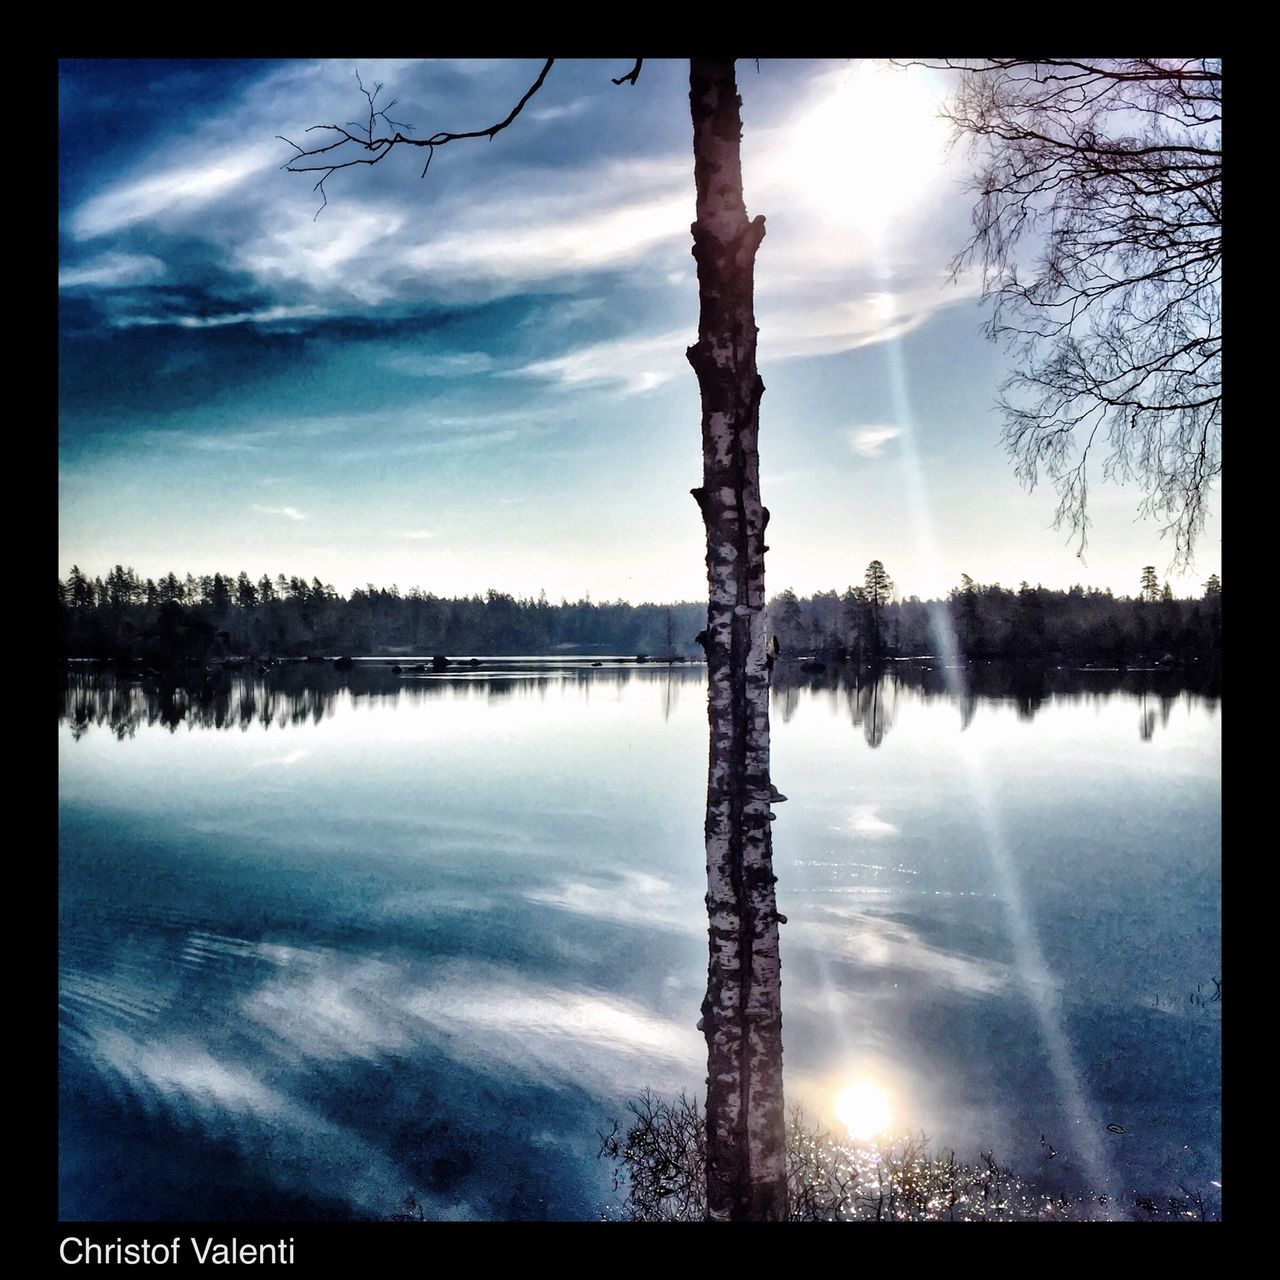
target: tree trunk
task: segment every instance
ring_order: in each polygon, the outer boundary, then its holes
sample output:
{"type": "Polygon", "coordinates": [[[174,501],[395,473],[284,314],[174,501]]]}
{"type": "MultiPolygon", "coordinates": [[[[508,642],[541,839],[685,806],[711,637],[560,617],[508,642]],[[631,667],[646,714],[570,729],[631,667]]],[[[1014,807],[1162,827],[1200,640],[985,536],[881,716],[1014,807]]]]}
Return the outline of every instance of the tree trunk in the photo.
{"type": "Polygon", "coordinates": [[[755,256],[764,234],[764,217],[748,220],[743,197],[740,153],[741,117],[732,59],[692,59],[691,104],[698,217],[692,228],[700,296],[699,341],[686,352],[698,378],[702,404],[703,484],[692,492],[701,507],[707,534],[708,622],[701,639],[707,657],[710,752],[705,830],[708,881],[709,971],[701,1025],[708,1045],[707,1138],[708,1213],[711,1220],[777,1220],[787,1218],[778,927],[771,854],[769,750],[769,659],[764,628],[764,532],[769,516],[759,496],[758,409],[764,386],[757,372],[753,288],[755,256]]]}

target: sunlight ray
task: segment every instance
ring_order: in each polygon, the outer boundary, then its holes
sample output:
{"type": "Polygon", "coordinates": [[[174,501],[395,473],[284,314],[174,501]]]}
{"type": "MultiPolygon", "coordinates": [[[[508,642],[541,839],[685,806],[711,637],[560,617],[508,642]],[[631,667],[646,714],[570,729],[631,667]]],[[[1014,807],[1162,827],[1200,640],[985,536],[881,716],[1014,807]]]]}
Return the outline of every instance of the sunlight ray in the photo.
{"type": "MultiPolygon", "coordinates": [[[[1106,1193],[1108,1202],[1101,1212],[1110,1219],[1119,1194],[1119,1179],[1098,1138],[1098,1112],[1086,1088],[1066,1029],[1058,985],[1046,961],[1004,833],[1004,824],[980,746],[970,735],[961,735],[957,743],[986,850],[1005,911],[1014,952],[1016,970],[1039,1025],[1056,1090],[1072,1131],[1072,1137],[1093,1191],[1106,1193]]],[[[882,345],[887,362],[896,422],[902,429],[900,440],[901,471],[920,562],[930,574],[942,580],[941,558],[938,553],[910,395],[902,337],[893,337],[882,345]]],[[[963,708],[968,682],[950,615],[941,608],[932,614],[931,627],[948,690],[963,708]]],[[[887,254],[877,254],[883,286],[880,297],[886,327],[892,329],[896,317],[887,254]]]]}

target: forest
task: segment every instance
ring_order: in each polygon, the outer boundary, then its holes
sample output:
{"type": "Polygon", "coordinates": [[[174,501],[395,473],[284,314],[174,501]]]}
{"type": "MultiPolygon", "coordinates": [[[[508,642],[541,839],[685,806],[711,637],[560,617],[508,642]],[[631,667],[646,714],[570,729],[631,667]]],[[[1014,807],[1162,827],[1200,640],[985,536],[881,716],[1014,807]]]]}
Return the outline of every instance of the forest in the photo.
{"type": "MultiPolygon", "coordinates": [[[[343,595],[318,579],[221,574],[140,578],[132,569],[117,564],[104,576],[88,577],[76,566],[58,584],[58,658],[96,658],[170,669],[238,658],[439,655],[616,654],[665,660],[697,658],[707,608],[703,603],[641,604],[520,598],[492,589],[483,595],[449,598],[421,590],[367,586],[343,595]]],[[[768,630],[781,656],[859,662],[937,654],[953,643],[960,659],[1178,664],[1217,660],[1221,646],[1221,581],[1213,574],[1199,598],[1176,598],[1146,565],[1134,597],[1077,585],[1062,591],[1021,583],[1017,588],[978,583],[965,574],[945,599],[900,598],[881,561],[870,562],[860,585],[801,596],[785,589],[768,604],[768,630]]]]}

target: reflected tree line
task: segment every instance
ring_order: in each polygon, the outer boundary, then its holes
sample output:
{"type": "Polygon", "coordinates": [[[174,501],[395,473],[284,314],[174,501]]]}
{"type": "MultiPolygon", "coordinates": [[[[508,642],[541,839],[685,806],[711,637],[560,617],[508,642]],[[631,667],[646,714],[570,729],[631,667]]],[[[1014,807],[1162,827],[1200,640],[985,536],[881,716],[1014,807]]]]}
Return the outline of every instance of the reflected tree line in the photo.
{"type": "MultiPolygon", "coordinates": [[[[705,622],[703,603],[645,604],[519,598],[494,590],[464,598],[444,598],[422,591],[368,586],[344,596],[316,579],[214,574],[145,580],[119,564],[104,577],[89,578],[76,566],[58,585],[58,656],[113,659],[164,669],[207,665],[233,655],[267,657],[334,655],[611,653],[686,658],[699,655],[695,637],[705,622]]],[[[786,590],[769,603],[766,622],[781,654],[860,663],[946,652],[940,637],[954,638],[959,657],[977,661],[1000,658],[1032,661],[1184,664],[1217,660],[1221,647],[1221,582],[1212,576],[1199,599],[1178,599],[1145,567],[1133,598],[1077,585],[1063,592],[1023,583],[1016,589],[976,583],[966,575],[945,600],[894,599],[894,586],[881,561],[872,561],[860,586],[799,597],[786,590]]]]}
{"type": "MultiPolygon", "coordinates": [[[[114,671],[94,664],[76,663],[63,670],[59,691],[59,718],[77,738],[91,727],[105,728],[124,738],[141,726],[227,729],[316,724],[333,712],[339,698],[418,703],[448,696],[500,701],[520,697],[546,697],[554,687],[577,686],[588,692],[597,681],[614,688],[635,679],[660,683],[662,715],[669,719],[685,686],[700,692],[705,673],[700,665],[645,666],[586,663],[495,669],[496,664],[450,673],[403,671],[385,661],[361,663],[340,670],[332,663],[284,663],[261,669],[246,664],[219,668],[184,679],[114,671]]],[[[992,661],[969,664],[959,685],[939,662],[908,660],[867,666],[779,660],[773,671],[772,702],[786,724],[805,697],[820,697],[843,707],[870,747],[880,747],[891,729],[900,696],[946,700],[958,706],[962,727],[968,727],[981,703],[1015,705],[1021,718],[1030,720],[1047,700],[1090,701],[1125,695],[1138,699],[1140,737],[1147,741],[1168,722],[1176,702],[1190,695],[1215,701],[1220,695],[1220,677],[1215,666],[1177,670],[1128,670],[1082,669],[992,661]]]]}
{"type": "Polygon", "coordinates": [[[1116,695],[1135,697],[1139,705],[1139,737],[1152,739],[1156,726],[1167,726],[1174,704],[1189,695],[1213,701],[1221,697],[1221,668],[1211,663],[1175,668],[1133,669],[1054,666],[1041,663],[988,660],[965,664],[960,681],[941,661],[916,659],[860,666],[850,663],[780,662],[775,672],[774,699],[784,723],[790,721],[805,694],[825,696],[832,706],[843,702],[853,726],[861,729],[869,747],[879,747],[891,728],[901,691],[930,700],[942,698],[958,707],[962,729],[972,722],[981,703],[1015,706],[1020,719],[1031,721],[1047,700],[1072,703],[1105,700],[1116,695]]]}
{"type": "Polygon", "coordinates": [[[329,663],[284,663],[260,670],[247,664],[219,667],[185,680],[141,673],[121,673],[90,664],[75,663],[63,673],[59,696],[59,720],[69,724],[77,738],[90,727],[107,727],[119,737],[131,736],[140,725],[170,728],[238,729],[318,723],[332,714],[341,696],[368,701],[417,703],[449,697],[477,698],[492,702],[532,696],[546,697],[552,684],[570,683],[588,689],[594,681],[615,687],[636,677],[660,680],[664,685],[664,716],[669,716],[678,701],[678,685],[702,681],[702,668],[676,665],[656,670],[617,665],[594,667],[583,664],[526,668],[464,670],[451,674],[407,672],[389,662],[360,663],[344,669],[329,663]]]}

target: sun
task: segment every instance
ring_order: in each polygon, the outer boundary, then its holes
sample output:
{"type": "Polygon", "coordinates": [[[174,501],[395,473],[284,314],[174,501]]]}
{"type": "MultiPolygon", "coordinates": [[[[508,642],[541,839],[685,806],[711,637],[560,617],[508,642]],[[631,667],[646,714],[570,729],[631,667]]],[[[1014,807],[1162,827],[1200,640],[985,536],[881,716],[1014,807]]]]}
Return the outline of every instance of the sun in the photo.
{"type": "Polygon", "coordinates": [[[789,188],[817,208],[824,218],[842,227],[881,236],[896,222],[918,207],[942,178],[950,127],[938,114],[944,94],[935,74],[921,68],[899,68],[862,60],[831,79],[829,86],[790,126],[782,165],[789,188]]]}
{"type": "Polygon", "coordinates": [[[833,1108],[837,1117],[846,1128],[851,1138],[861,1140],[869,1139],[883,1132],[892,1121],[892,1108],[889,1096],[884,1090],[867,1080],[858,1080],[848,1085],[837,1097],[833,1108]]]}

